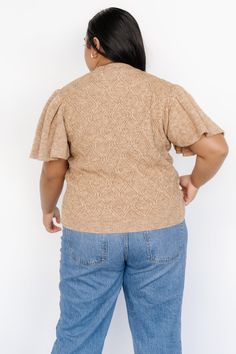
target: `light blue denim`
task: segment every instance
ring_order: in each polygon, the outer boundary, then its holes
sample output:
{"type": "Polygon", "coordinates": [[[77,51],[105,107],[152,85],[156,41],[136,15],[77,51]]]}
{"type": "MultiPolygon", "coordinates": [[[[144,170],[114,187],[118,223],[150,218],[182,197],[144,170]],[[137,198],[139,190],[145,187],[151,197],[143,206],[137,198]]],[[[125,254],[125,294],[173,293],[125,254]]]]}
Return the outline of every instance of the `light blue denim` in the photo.
{"type": "Polygon", "coordinates": [[[61,238],[60,281],[59,285],[60,293],[60,316],[56,326],[56,337],[51,354],[101,354],[118,296],[122,286],[126,304],[129,326],[132,335],[134,354],[182,354],[181,327],[181,316],[185,274],[186,256],[188,233],[185,220],[178,224],[158,229],[137,232],[117,233],[97,233],[76,231],[63,226],[61,238]]]}

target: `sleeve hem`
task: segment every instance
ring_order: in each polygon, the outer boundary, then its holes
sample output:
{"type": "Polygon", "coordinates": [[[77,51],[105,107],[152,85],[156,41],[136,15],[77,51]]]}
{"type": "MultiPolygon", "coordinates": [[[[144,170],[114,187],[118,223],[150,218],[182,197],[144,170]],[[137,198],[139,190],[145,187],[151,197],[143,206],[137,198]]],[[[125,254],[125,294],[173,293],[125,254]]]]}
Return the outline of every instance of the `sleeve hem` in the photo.
{"type": "Polygon", "coordinates": [[[50,156],[48,157],[32,153],[27,157],[30,159],[35,159],[41,161],[46,161],[44,162],[52,161],[60,159],[68,160],[68,157],[70,156],[64,157],[66,156],[58,154],[55,156],[50,156]]]}
{"type": "Polygon", "coordinates": [[[201,137],[204,133],[206,136],[206,137],[210,137],[219,134],[225,134],[225,131],[222,129],[220,128],[213,131],[210,131],[205,129],[193,138],[189,144],[185,146],[180,146],[174,145],[174,148],[177,154],[181,154],[184,156],[192,156],[196,155],[190,148],[189,146],[197,142],[201,137]]]}

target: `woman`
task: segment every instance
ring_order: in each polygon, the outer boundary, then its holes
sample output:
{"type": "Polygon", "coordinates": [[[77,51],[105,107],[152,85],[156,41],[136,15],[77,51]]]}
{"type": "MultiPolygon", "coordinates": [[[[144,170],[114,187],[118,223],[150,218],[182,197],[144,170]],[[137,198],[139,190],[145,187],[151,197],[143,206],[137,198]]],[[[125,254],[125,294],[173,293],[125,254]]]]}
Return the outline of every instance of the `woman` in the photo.
{"type": "Polygon", "coordinates": [[[181,354],[181,312],[184,284],[188,232],[185,220],[185,208],[195,197],[201,186],[213,177],[222,164],[228,152],[223,130],[210,118],[206,115],[193,98],[181,85],[167,81],[145,71],[146,61],[142,37],[137,23],[130,13],[119,8],[111,7],[100,12],[89,21],[85,39],[85,59],[89,72],[52,93],[43,110],[37,127],[30,157],[44,161],[40,181],[41,204],[43,213],[43,223],[47,231],[53,233],[61,230],[53,221],[54,216],[57,223],[62,223],[60,274],[60,316],[56,328],[57,337],[52,350],[52,354],[101,354],[119,291],[123,287],[135,354],[181,354]],[[177,153],[187,156],[196,155],[196,162],[191,174],[179,177],[170,154],[171,142],[177,153]],[[66,179],[67,187],[62,204],[62,219],[56,204],[66,179]]]}

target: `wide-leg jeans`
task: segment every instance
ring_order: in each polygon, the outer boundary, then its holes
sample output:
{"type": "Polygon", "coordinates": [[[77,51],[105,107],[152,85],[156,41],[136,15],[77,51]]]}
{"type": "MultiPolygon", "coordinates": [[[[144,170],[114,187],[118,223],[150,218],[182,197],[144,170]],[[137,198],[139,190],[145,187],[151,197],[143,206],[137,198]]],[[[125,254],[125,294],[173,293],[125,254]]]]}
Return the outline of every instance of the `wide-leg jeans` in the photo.
{"type": "Polygon", "coordinates": [[[56,337],[51,354],[102,354],[104,343],[119,292],[123,286],[130,331],[132,335],[134,354],[182,354],[181,333],[181,316],[185,274],[188,232],[185,218],[181,223],[163,228],[135,232],[119,233],[94,233],[74,230],[64,226],[61,235],[60,281],[59,285],[60,293],[60,315],[56,327],[56,337]]]}

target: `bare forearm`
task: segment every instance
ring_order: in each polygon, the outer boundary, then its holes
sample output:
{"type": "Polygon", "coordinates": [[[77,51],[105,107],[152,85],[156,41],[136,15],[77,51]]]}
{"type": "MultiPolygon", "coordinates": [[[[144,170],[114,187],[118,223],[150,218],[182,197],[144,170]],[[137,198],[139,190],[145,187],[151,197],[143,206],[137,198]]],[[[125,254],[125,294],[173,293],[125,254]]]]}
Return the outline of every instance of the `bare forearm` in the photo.
{"type": "Polygon", "coordinates": [[[217,172],[223,163],[227,155],[228,154],[216,154],[209,157],[202,157],[197,155],[195,165],[191,174],[191,180],[193,185],[198,188],[201,186],[213,177],[217,172]]]}
{"type": "Polygon", "coordinates": [[[64,180],[64,178],[54,178],[48,179],[42,172],[40,179],[40,187],[41,207],[44,214],[48,213],[53,212],[54,209],[56,205],[60,195],[63,188],[64,180]]]}

